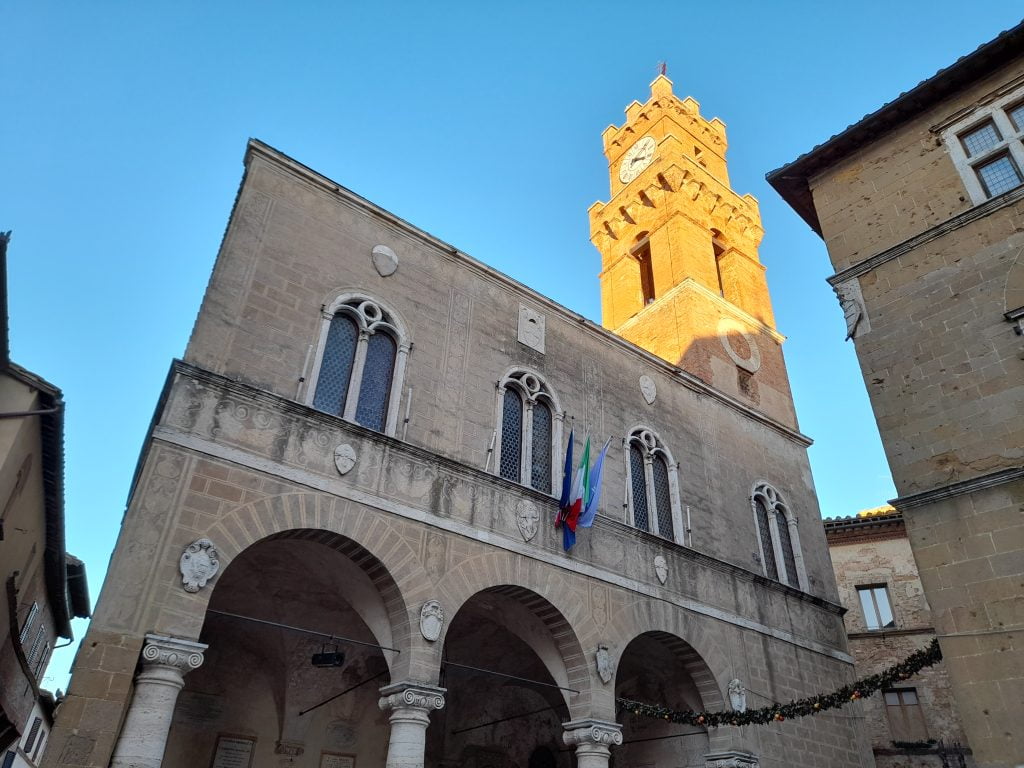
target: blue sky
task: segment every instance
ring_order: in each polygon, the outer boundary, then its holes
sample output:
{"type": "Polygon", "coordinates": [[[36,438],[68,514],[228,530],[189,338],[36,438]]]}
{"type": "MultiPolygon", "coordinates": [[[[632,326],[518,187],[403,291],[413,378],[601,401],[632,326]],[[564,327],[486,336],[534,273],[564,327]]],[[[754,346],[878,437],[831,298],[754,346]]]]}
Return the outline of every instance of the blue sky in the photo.
{"type": "MultiPolygon", "coordinates": [[[[4,8],[0,56],[0,229],[14,230],[8,260],[12,359],[62,387],[67,401],[67,548],[86,560],[94,600],[116,537],[135,462],[171,359],[183,354],[237,189],[246,138],[257,137],[409,221],[598,322],[598,255],[589,242],[586,208],[609,193],[599,133],[633,100],[646,101],[658,61],[665,60],[677,94],[697,98],[705,116],[726,121],[733,188],[759,198],[766,234],[759,256],[766,265],[802,430],[817,441],[809,452],[824,516],[845,515],[886,501],[894,491],[852,347],[826,276],[831,273],[824,245],[764,182],[764,173],[784,164],[1021,20],[1023,2],[933,2],[533,3],[132,3],[15,3],[4,8]]],[[[72,654],[70,648],[56,655],[45,684],[64,687],[72,654]]]]}

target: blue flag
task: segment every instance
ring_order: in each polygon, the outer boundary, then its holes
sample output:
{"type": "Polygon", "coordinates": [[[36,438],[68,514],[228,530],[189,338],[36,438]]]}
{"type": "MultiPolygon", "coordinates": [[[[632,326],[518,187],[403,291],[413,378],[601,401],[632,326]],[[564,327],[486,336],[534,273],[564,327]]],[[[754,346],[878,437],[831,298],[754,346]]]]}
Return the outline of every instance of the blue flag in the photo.
{"type": "Polygon", "coordinates": [[[603,462],[612,439],[609,438],[599,455],[589,476],[589,488],[586,506],[577,523],[577,527],[591,527],[596,516],[600,496],[603,462]]]}

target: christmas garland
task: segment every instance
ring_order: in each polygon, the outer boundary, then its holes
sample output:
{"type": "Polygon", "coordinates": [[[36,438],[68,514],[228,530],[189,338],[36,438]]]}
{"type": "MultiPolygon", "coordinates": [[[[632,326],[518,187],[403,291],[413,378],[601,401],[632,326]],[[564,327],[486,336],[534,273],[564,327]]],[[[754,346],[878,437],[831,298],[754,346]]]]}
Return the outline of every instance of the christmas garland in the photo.
{"type": "Polygon", "coordinates": [[[668,708],[620,698],[616,699],[623,710],[632,714],[701,727],[737,726],[781,722],[789,718],[801,717],[836,708],[868,696],[899,681],[907,680],[921,670],[937,663],[943,657],[936,638],[928,646],[911,654],[902,661],[879,673],[846,685],[831,693],[808,697],[782,704],[776,702],[769,706],[743,711],[698,712],[694,711],[676,711],[668,708]]]}

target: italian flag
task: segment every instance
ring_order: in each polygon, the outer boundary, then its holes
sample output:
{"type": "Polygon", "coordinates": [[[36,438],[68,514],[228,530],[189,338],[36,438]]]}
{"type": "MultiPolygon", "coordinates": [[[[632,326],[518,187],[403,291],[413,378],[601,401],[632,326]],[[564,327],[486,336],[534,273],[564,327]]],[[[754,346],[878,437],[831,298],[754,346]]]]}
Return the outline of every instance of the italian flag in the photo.
{"type": "Polygon", "coordinates": [[[575,532],[580,517],[586,505],[590,491],[589,475],[590,471],[590,441],[589,436],[586,441],[582,457],[573,480],[567,504],[562,511],[563,548],[568,552],[575,543],[575,532]]]}

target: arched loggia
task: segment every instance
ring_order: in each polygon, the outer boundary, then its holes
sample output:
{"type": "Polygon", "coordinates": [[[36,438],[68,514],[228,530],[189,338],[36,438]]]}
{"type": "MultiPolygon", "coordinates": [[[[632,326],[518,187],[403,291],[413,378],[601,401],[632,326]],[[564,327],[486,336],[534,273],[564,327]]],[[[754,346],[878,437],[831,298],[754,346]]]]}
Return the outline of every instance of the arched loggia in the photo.
{"type": "Polygon", "coordinates": [[[442,684],[446,689],[447,708],[437,716],[438,727],[428,732],[427,763],[451,761],[455,764],[475,764],[472,760],[485,760],[496,768],[533,765],[569,767],[572,760],[562,741],[563,723],[570,721],[572,708],[587,680],[581,667],[582,651],[568,622],[548,600],[524,586],[496,585],[477,592],[462,603],[445,633],[442,661],[442,684]]]}
{"type": "MultiPolygon", "coordinates": [[[[679,637],[664,631],[649,631],[636,636],[628,643],[620,657],[615,678],[615,698],[665,706],[673,709],[698,711],[721,708],[722,698],[710,669],[693,647],[679,637]]],[[[653,768],[705,768],[705,756],[711,750],[708,729],[661,721],[630,713],[627,706],[620,705],[619,721],[622,726],[623,744],[613,751],[613,766],[643,765],[653,768]]]]}
{"type": "Polygon", "coordinates": [[[325,752],[359,755],[361,764],[384,764],[388,750],[389,726],[377,708],[380,687],[389,684],[407,630],[404,600],[387,567],[361,544],[339,533],[318,529],[287,529],[264,537],[237,553],[214,583],[199,639],[208,646],[205,663],[188,677],[177,704],[163,764],[172,768],[208,763],[224,733],[242,743],[251,740],[254,765],[325,752]]]}

